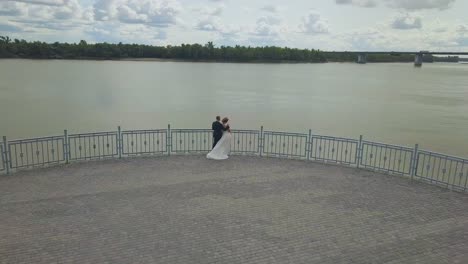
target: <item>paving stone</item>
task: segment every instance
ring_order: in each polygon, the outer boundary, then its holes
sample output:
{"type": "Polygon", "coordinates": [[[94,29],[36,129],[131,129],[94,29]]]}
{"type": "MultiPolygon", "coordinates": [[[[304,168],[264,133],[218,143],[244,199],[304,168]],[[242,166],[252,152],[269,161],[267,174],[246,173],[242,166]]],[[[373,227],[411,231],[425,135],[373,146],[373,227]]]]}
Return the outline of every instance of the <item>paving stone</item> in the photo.
{"type": "Polygon", "coordinates": [[[22,171],[6,176],[0,176],[0,263],[255,263],[468,263],[468,194],[454,192],[404,178],[350,168],[301,161],[254,157],[233,157],[225,161],[212,161],[200,156],[172,156],[87,162],[34,170],[22,171]]]}

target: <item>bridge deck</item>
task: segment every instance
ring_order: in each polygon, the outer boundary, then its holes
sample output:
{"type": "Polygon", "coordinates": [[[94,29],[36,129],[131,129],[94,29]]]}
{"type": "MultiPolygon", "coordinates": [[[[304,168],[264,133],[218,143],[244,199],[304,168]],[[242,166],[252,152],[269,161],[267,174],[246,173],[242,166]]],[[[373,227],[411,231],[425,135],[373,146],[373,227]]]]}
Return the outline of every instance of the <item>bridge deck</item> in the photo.
{"type": "Polygon", "coordinates": [[[98,161],[22,172],[0,178],[0,263],[262,263],[468,263],[468,195],[457,193],[420,183],[412,183],[407,179],[354,169],[299,161],[259,158],[235,157],[223,162],[210,161],[200,156],[174,156],[169,157],[98,161]]]}
{"type": "Polygon", "coordinates": [[[440,55],[468,55],[468,52],[440,52],[434,51],[436,52],[426,51],[404,51],[400,52],[396,51],[323,51],[326,53],[337,53],[341,54],[345,53],[358,54],[384,54],[403,55],[403,54],[410,55],[421,54],[440,55]]]}

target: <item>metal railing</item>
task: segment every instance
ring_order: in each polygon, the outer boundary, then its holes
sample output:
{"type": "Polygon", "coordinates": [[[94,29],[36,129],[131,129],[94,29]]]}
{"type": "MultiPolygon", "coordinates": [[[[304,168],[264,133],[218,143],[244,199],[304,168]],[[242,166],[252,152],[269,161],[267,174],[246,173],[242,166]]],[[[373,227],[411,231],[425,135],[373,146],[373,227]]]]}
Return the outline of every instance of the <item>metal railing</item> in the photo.
{"type": "Polygon", "coordinates": [[[75,160],[98,159],[104,158],[115,157],[119,155],[119,137],[119,133],[116,131],[112,132],[87,133],[81,134],[73,134],[68,136],[68,148],[67,153],[70,161],[75,160]]]}
{"type": "Polygon", "coordinates": [[[162,154],[167,153],[167,130],[163,129],[158,130],[136,130],[122,131],[121,133],[122,155],[139,155],[158,154],[162,154]]]}
{"type": "Polygon", "coordinates": [[[359,140],[326,136],[315,135],[311,135],[310,148],[310,152],[309,157],[311,160],[336,163],[351,165],[356,165],[357,161],[359,145],[359,140]]]}
{"type": "MultiPolygon", "coordinates": [[[[413,148],[363,140],[362,136],[358,139],[334,137],[314,134],[282,132],[264,131],[263,127],[259,130],[233,130],[231,141],[231,154],[238,155],[250,155],[308,160],[317,162],[332,163],[405,176],[455,190],[464,192],[468,191],[468,160],[465,159],[419,149],[418,144],[413,148]]],[[[8,173],[12,170],[23,168],[39,167],[79,160],[128,157],[139,155],[161,155],[203,153],[208,153],[212,148],[212,130],[206,129],[171,129],[169,125],[167,129],[141,130],[122,130],[119,126],[116,131],[94,133],[74,134],[68,135],[67,129],[61,136],[35,138],[9,141],[4,137],[0,145],[0,173],[8,173]]]]}
{"type": "Polygon", "coordinates": [[[238,154],[259,155],[260,153],[260,131],[252,130],[232,130],[231,147],[231,154],[238,154]]]}
{"type": "Polygon", "coordinates": [[[6,165],[7,163],[5,159],[5,154],[6,152],[4,150],[4,143],[2,142],[0,142],[0,171],[5,171],[7,166],[6,165]]]}
{"type": "Polygon", "coordinates": [[[359,166],[369,169],[372,169],[385,172],[406,175],[412,175],[412,164],[414,156],[414,149],[406,147],[366,141],[362,141],[360,148],[360,161],[359,166]]]}
{"type": "Polygon", "coordinates": [[[212,148],[213,141],[212,136],[212,130],[206,129],[174,129],[170,131],[171,135],[171,153],[208,153],[212,148]]]}
{"type": "Polygon", "coordinates": [[[307,158],[307,150],[308,134],[280,132],[266,131],[263,134],[263,141],[264,141],[262,153],[268,156],[272,156],[292,158],[299,158],[303,159],[307,158]]]}
{"type": "Polygon", "coordinates": [[[65,161],[64,136],[55,136],[51,137],[47,137],[28,139],[20,140],[16,140],[8,142],[8,159],[10,164],[10,168],[15,169],[19,168],[43,166],[50,164],[57,164],[65,161]]]}
{"type": "Polygon", "coordinates": [[[414,177],[431,183],[458,190],[467,190],[468,172],[468,160],[460,158],[422,150],[417,153],[418,158],[415,167],[415,173],[414,177]]]}

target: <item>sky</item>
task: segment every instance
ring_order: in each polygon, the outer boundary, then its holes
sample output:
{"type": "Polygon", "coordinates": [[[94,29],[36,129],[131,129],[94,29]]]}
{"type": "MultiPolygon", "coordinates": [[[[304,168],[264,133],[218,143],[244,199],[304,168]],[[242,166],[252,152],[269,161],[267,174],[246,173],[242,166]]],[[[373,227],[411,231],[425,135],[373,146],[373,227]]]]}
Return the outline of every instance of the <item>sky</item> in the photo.
{"type": "Polygon", "coordinates": [[[440,51],[468,51],[468,0],[287,0],[103,0],[0,0],[0,35],[21,39],[51,42],[55,41],[76,43],[83,39],[90,43],[100,42],[119,43],[117,42],[157,45],[179,45],[183,43],[198,43],[203,44],[213,40],[215,45],[278,46],[326,50],[369,51],[415,51],[419,50],[440,51]]]}

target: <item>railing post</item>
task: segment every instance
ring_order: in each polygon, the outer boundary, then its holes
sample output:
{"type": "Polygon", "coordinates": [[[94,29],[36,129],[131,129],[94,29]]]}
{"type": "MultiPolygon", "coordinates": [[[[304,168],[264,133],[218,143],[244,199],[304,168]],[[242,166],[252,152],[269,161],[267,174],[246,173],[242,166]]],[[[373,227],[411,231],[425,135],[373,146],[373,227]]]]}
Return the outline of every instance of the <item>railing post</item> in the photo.
{"type": "Polygon", "coordinates": [[[360,135],[357,151],[356,158],[357,169],[358,168],[360,167],[360,164],[362,160],[363,147],[362,144],[363,139],[363,135],[360,135]]]}
{"type": "Polygon", "coordinates": [[[413,180],[413,177],[416,175],[418,166],[419,154],[418,156],[419,145],[417,144],[415,144],[415,146],[411,163],[411,180],[413,180]]]}
{"type": "Polygon", "coordinates": [[[259,140],[259,156],[262,156],[263,154],[264,136],[264,132],[263,130],[264,130],[263,126],[261,126],[259,140]]]}
{"type": "Polygon", "coordinates": [[[310,160],[312,145],[312,131],[310,128],[309,131],[308,140],[306,148],[307,154],[307,160],[310,160]]]}
{"type": "Polygon", "coordinates": [[[123,143],[121,131],[121,126],[118,126],[118,131],[117,140],[118,144],[117,142],[118,154],[120,160],[122,157],[122,141],[123,143]]]}
{"type": "Polygon", "coordinates": [[[6,136],[3,136],[3,143],[4,149],[2,154],[4,158],[3,160],[7,175],[10,171],[9,162],[9,155],[7,141],[6,136]]]}
{"type": "Polygon", "coordinates": [[[169,157],[171,154],[171,147],[172,143],[171,134],[171,128],[169,123],[168,125],[166,138],[166,142],[167,154],[169,157]]]}
{"type": "Polygon", "coordinates": [[[1,165],[4,167],[2,168],[6,168],[4,156],[4,149],[3,145],[0,144],[0,159],[1,165]]]}
{"type": "Polygon", "coordinates": [[[64,158],[67,165],[69,162],[69,153],[70,153],[68,141],[68,132],[65,128],[64,133],[64,158]]]}

